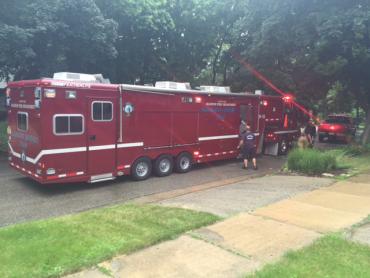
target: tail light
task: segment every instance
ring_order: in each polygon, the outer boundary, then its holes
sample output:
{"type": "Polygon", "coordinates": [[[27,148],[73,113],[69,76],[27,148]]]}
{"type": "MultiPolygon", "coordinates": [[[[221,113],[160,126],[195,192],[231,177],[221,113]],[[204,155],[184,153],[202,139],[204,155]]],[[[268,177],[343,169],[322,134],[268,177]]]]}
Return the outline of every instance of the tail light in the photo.
{"type": "Polygon", "coordinates": [[[269,133],[265,136],[269,139],[275,139],[275,134],[273,133],[269,133]]]}
{"type": "Polygon", "coordinates": [[[200,97],[195,97],[195,102],[197,103],[201,103],[202,102],[202,98],[200,97]]]}

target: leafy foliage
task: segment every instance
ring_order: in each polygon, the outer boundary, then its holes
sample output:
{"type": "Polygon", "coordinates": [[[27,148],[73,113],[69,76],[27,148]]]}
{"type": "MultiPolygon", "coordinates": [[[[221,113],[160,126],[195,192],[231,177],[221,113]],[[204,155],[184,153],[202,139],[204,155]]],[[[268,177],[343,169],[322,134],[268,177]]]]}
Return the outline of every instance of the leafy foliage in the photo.
{"type": "MultiPolygon", "coordinates": [[[[235,57],[245,59],[285,91],[295,93],[299,101],[310,108],[324,113],[335,112],[351,112],[354,107],[368,112],[367,128],[370,126],[370,79],[367,74],[370,64],[370,3],[366,0],[310,0],[251,0],[245,1],[227,0],[223,1],[209,0],[116,0],[109,1],[97,0],[60,0],[52,2],[44,0],[2,0],[6,9],[0,10],[0,77],[5,78],[14,75],[16,79],[35,78],[58,71],[101,72],[115,82],[136,83],[152,83],[158,80],[173,80],[191,82],[195,85],[208,84],[232,85],[235,91],[260,89],[264,87],[235,57]]],[[[364,133],[370,135],[370,127],[364,133]]]]}
{"type": "Polygon", "coordinates": [[[112,19],[105,19],[93,0],[86,0],[74,1],[70,0],[56,1],[52,5],[46,0],[29,1],[25,0],[7,1],[10,9],[1,9],[0,14],[0,76],[7,79],[11,74],[17,79],[33,78],[43,76],[49,76],[56,71],[96,72],[102,69],[109,69],[110,60],[114,59],[117,54],[115,46],[117,24],[112,19]]]}
{"type": "Polygon", "coordinates": [[[7,122],[5,121],[0,121],[0,153],[2,152],[6,152],[8,147],[7,144],[8,140],[6,131],[7,127],[7,122]]]}
{"type": "Polygon", "coordinates": [[[311,175],[317,175],[326,172],[334,170],[337,168],[337,162],[335,156],[329,153],[321,152],[317,150],[313,149],[296,149],[289,153],[288,158],[288,169],[290,170],[299,172],[311,175]]]}
{"type": "Polygon", "coordinates": [[[351,144],[344,149],[344,153],[349,156],[355,156],[368,155],[370,152],[370,144],[362,145],[355,144],[351,144]]]}

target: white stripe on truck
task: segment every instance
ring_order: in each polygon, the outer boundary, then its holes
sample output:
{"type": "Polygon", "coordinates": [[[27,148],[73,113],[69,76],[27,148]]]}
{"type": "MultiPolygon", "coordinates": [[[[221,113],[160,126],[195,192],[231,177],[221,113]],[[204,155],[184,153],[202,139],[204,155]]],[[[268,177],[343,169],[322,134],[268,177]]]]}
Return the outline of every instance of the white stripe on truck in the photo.
{"type": "MultiPolygon", "coordinates": [[[[31,162],[29,163],[36,164],[44,155],[58,154],[75,153],[79,152],[94,151],[100,150],[115,149],[117,145],[113,144],[108,145],[92,146],[88,148],[84,147],[67,148],[43,150],[34,158],[33,158],[26,156],[26,161],[31,162]]],[[[142,142],[136,142],[134,143],[128,143],[118,144],[117,147],[120,148],[126,148],[143,146],[145,144],[142,142]]],[[[22,154],[15,152],[10,143],[9,141],[8,144],[10,151],[12,155],[18,158],[21,158],[22,154]]]]}
{"type": "Polygon", "coordinates": [[[240,136],[238,135],[225,135],[221,136],[217,136],[203,137],[199,137],[198,140],[201,141],[219,140],[222,139],[230,139],[237,138],[240,136]]]}

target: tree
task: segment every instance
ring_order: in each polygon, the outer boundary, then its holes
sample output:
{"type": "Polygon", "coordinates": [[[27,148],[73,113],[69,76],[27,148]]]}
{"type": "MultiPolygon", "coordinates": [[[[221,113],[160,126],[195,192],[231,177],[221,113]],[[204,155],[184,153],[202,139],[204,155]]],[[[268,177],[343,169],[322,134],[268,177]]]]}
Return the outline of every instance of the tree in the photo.
{"type": "MultiPolygon", "coordinates": [[[[348,103],[359,106],[367,112],[367,125],[363,142],[368,142],[370,133],[370,80],[368,71],[370,64],[370,14],[368,1],[354,1],[346,0],[342,1],[328,0],[317,1],[297,0],[285,0],[281,1],[267,0],[262,1],[250,0],[245,3],[245,15],[239,22],[234,30],[241,38],[231,47],[231,51],[239,53],[255,66],[287,91],[292,91],[296,93],[299,100],[312,108],[324,110],[327,106],[326,100],[335,98],[336,105],[331,108],[342,108],[348,103]],[[339,82],[347,92],[333,94],[333,90],[339,82]]],[[[250,80],[245,78],[245,74],[237,74],[244,71],[237,61],[229,66],[234,72],[233,83],[251,87],[255,86],[259,83],[244,84],[250,80]],[[239,80],[244,77],[244,82],[239,80]]]]}
{"type": "Polygon", "coordinates": [[[53,72],[66,70],[71,71],[94,73],[98,72],[109,73],[110,65],[117,54],[114,44],[117,36],[116,30],[117,26],[113,20],[104,18],[93,0],[59,0],[50,5],[49,1],[43,0],[30,1],[26,0],[18,0],[12,1],[6,0],[10,7],[1,11],[0,36],[0,75],[5,76],[14,75],[16,79],[36,78],[42,76],[50,76],[53,72]]]}

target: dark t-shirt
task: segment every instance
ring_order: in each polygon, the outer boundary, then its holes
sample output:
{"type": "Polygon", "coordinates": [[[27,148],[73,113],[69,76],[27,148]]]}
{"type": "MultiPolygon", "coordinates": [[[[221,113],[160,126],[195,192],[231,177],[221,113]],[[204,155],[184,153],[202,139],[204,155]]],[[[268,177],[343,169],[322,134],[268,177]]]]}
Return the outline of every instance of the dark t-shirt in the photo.
{"type": "Polygon", "coordinates": [[[251,131],[246,131],[243,135],[243,147],[249,149],[254,148],[255,146],[255,137],[254,133],[250,132],[251,131]]]}
{"type": "Polygon", "coordinates": [[[311,135],[313,137],[317,136],[316,135],[316,127],[310,123],[308,123],[305,129],[305,133],[311,135]]]}

